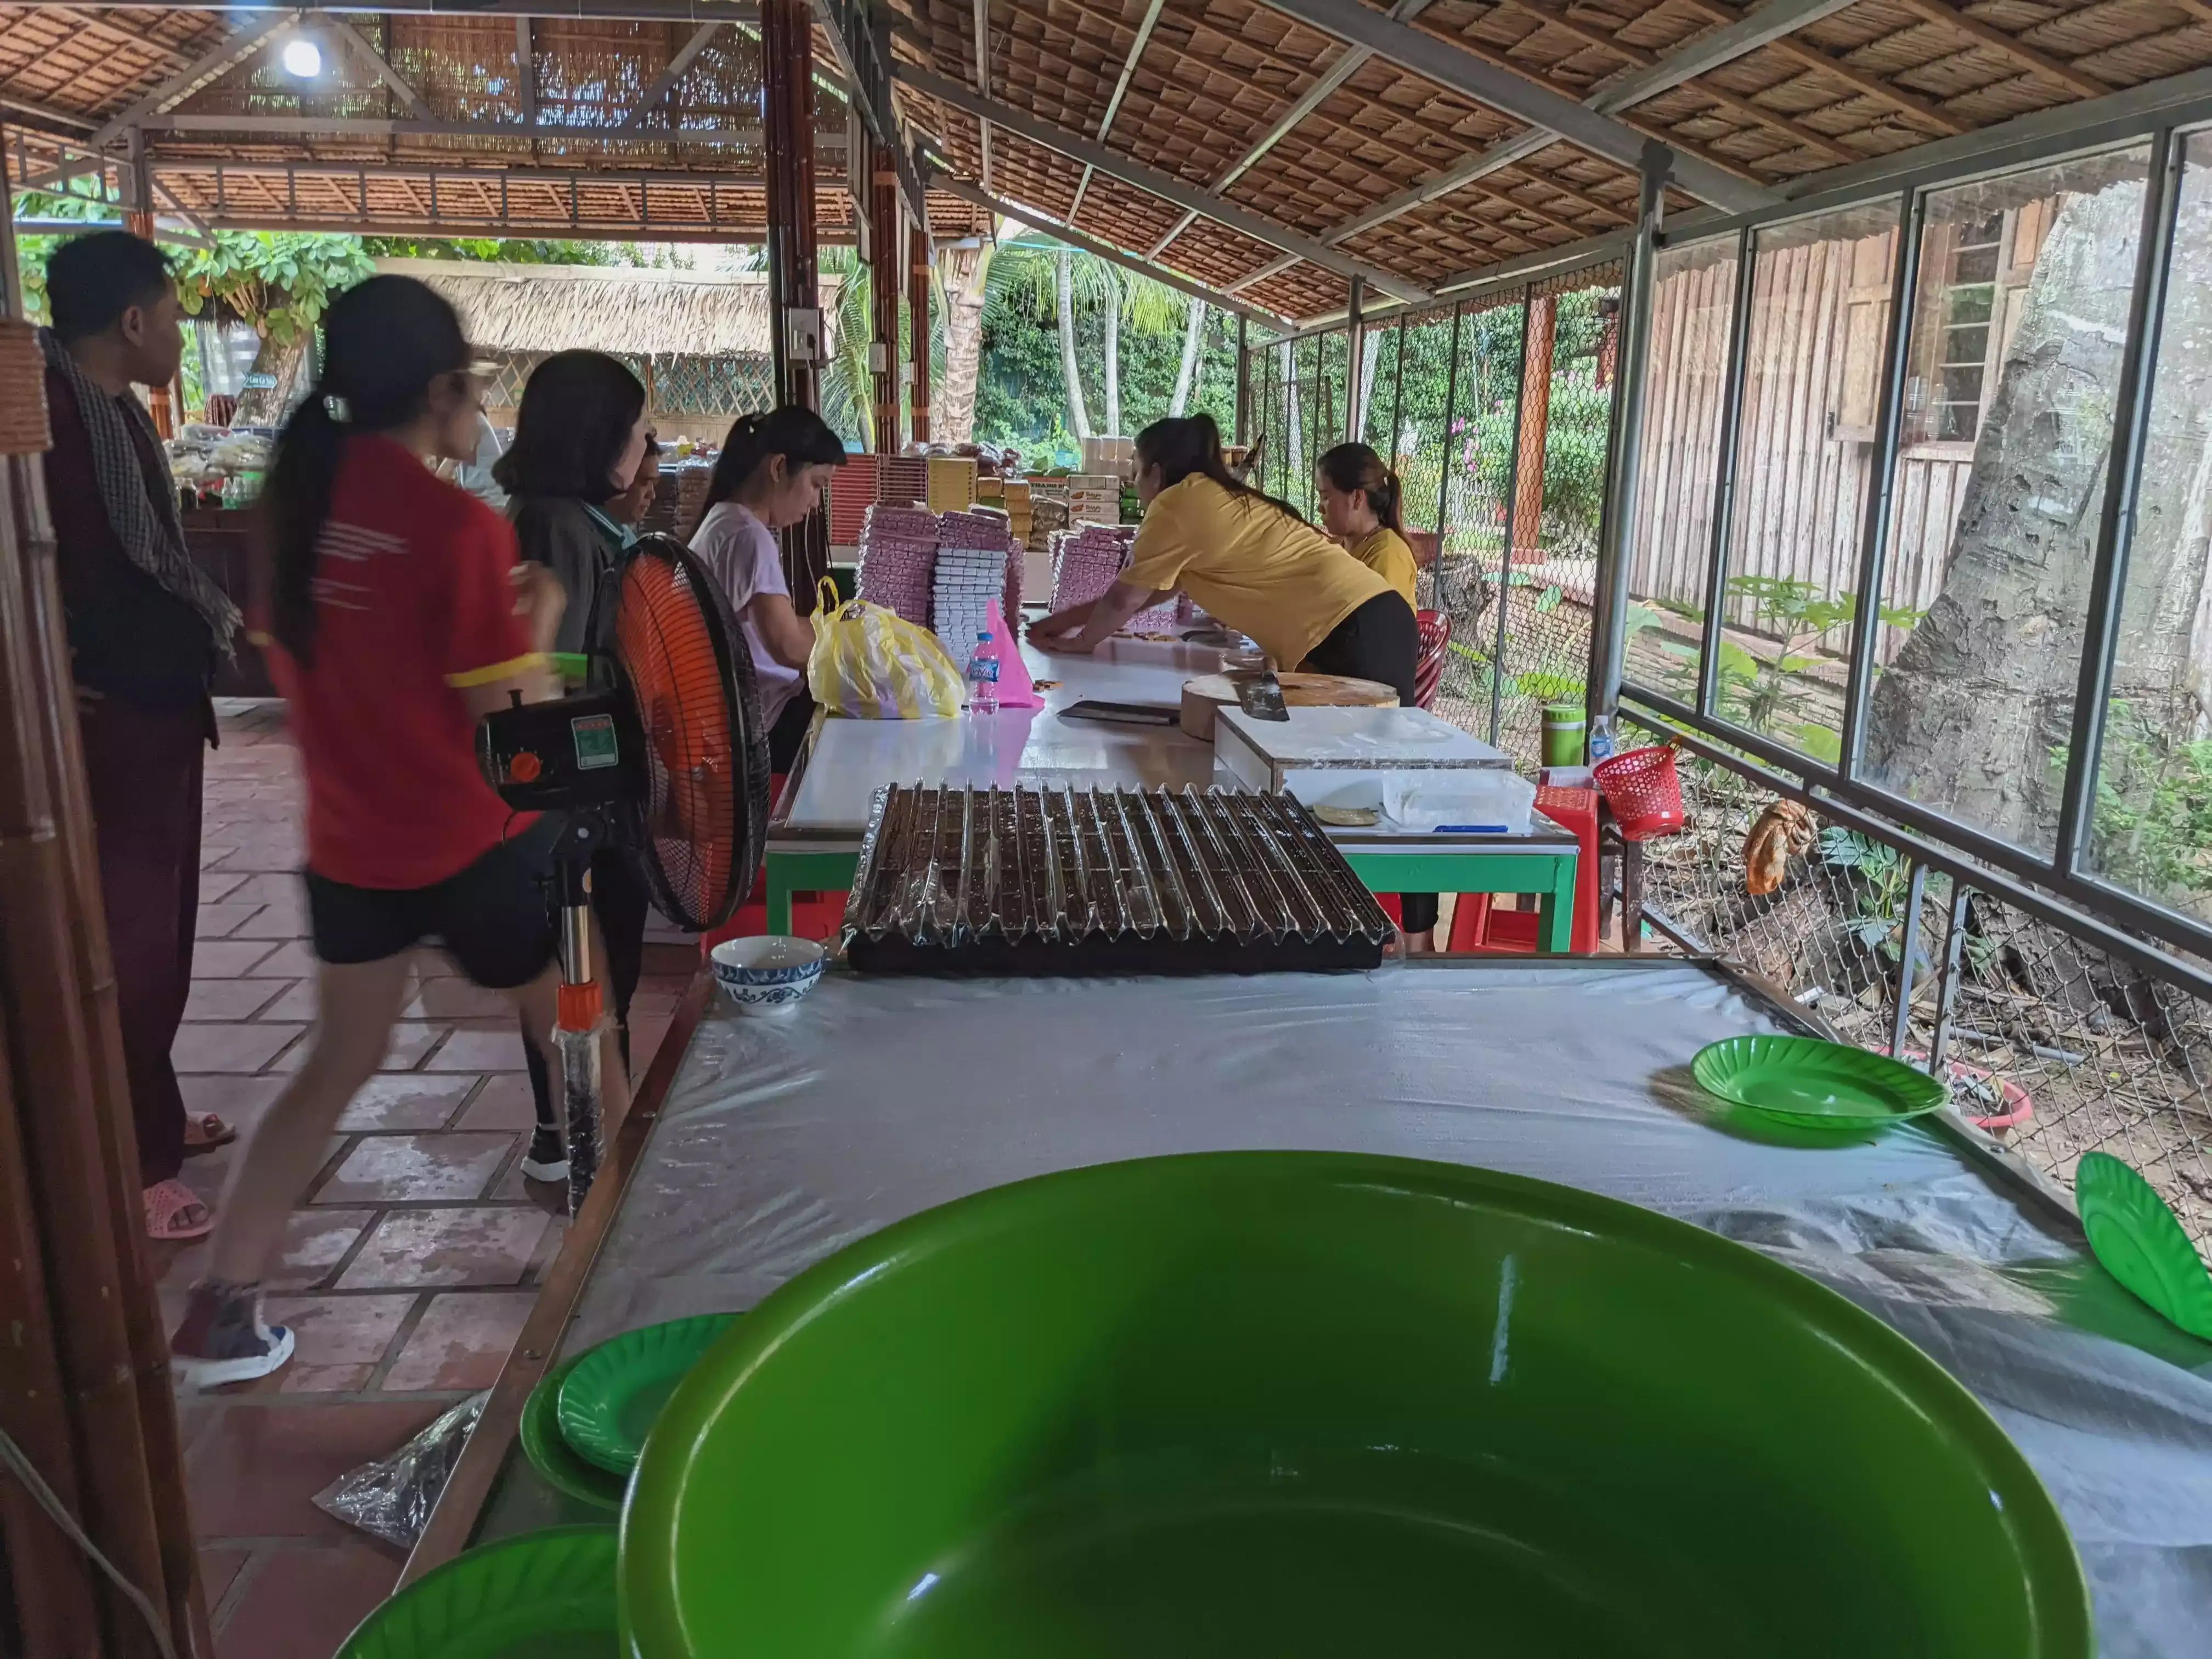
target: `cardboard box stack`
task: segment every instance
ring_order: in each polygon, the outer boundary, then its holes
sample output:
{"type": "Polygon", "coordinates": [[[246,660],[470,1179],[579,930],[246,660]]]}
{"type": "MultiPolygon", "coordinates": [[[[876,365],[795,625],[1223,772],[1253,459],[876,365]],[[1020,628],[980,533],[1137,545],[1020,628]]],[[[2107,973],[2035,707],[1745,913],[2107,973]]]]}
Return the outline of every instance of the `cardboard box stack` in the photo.
{"type": "Polygon", "coordinates": [[[929,492],[928,463],[925,458],[915,456],[881,456],[877,459],[875,501],[881,505],[902,507],[921,506],[927,501],[929,492]]]}
{"type": "Polygon", "coordinates": [[[975,502],[978,465],[972,458],[933,456],[927,458],[927,502],[933,512],[943,513],[962,511],[975,502]]]}
{"type": "Polygon", "coordinates": [[[1105,474],[1075,475],[1067,479],[1068,523],[1073,528],[1086,525],[1118,526],[1121,517],[1121,487],[1119,478],[1105,474]]]}

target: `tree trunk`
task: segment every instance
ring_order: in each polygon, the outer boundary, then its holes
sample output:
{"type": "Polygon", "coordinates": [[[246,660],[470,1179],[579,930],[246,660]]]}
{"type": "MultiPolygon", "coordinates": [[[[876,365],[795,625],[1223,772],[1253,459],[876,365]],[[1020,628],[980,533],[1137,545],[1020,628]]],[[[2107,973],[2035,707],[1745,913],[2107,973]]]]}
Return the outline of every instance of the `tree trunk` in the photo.
{"type": "Polygon", "coordinates": [[[264,335],[248,374],[247,386],[240,392],[234,418],[234,425],[278,426],[293,407],[299,378],[308,364],[308,338],[304,334],[288,346],[281,346],[264,335]],[[257,383],[265,375],[273,382],[266,386],[257,383]]]}
{"type": "MultiPolygon", "coordinates": [[[[2124,177],[2096,191],[2063,197],[2027,289],[2022,315],[1982,425],[1942,591],[1876,685],[1869,704],[1866,774],[1889,788],[2040,852],[2052,848],[2063,781],[2057,752],[2069,741],[2091,572],[2107,476],[2113,401],[2128,319],[2143,185],[2124,177]]],[[[2203,520],[2201,433],[2212,384],[2212,289],[2186,280],[2172,285],[2139,514],[2112,695],[2145,708],[2190,701],[2206,551],[2187,532],[2203,520]]],[[[2203,246],[2212,216],[2202,202],[2185,210],[2182,246],[2203,246]]]]}
{"type": "MultiPolygon", "coordinates": [[[[945,386],[934,408],[933,438],[955,444],[973,441],[974,416],[978,388],[985,281],[990,264],[990,250],[980,246],[947,249],[939,256],[946,304],[946,363],[945,386]]],[[[927,341],[917,349],[927,352],[927,341]]]]}
{"type": "MultiPolygon", "coordinates": [[[[1351,441],[1365,442],[1367,430],[1371,427],[1373,406],[1372,398],[1376,364],[1380,356],[1381,335],[1370,331],[1363,339],[1360,385],[1357,405],[1358,429],[1351,434],[1351,441]]],[[[1377,448],[1389,449],[1393,446],[1387,442],[1377,448]]]]}
{"type": "Polygon", "coordinates": [[[1121,295],[1118,282],[1110,265],[1103,269],[1105,288],[1103,308],[1103,358],[1106,435],[1117,436],[1121,434],[1119,364],[1119,345],[1121,319],[1121,295]]]}
{"type": "Polygon", "coordinates": [[[1209,309],[1206,301],[1193,299],[1188,311],[1182,354],[1169,413],[1173,417],[1182,416],[1196,388],[1197,370],[1201,356],[1201,345],[1209,309]]]}
{"type": "Polygon", "coordinates": [[[1094,436],[1085,403],[1077,362],[1072,287],[1071,251],[1062,247],[1055,256],[1055,291],[1058,329],[1064,376],[1075,435],[1079,441],[1094,436]]]}

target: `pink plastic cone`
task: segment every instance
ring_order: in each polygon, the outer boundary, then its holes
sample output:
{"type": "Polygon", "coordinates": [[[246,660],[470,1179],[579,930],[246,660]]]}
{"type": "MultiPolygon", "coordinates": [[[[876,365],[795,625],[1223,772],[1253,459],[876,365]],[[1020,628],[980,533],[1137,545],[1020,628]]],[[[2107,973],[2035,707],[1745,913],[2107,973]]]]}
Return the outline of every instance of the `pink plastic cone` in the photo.
{"type": "Polygon", "coordinates": [[[1043,708],[1043,698],[1036,691],[1017,641],[1003,616],[1000,602],[994,599],[988,602],[987,620],[1000,661],[997,702],[1001,708],[1043,708]]]}

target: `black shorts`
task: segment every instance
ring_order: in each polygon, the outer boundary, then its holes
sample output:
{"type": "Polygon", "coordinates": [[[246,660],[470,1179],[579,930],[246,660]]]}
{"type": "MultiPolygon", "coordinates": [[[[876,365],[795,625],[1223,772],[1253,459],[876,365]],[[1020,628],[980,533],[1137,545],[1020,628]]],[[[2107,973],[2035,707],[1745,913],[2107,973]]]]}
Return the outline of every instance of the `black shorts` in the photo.
{"type": "Polygon", "coordinates": [[[355,965],[385,960],[430,939],[438,941],[471,981],[489,989],[513,989],[533,982],[553,960],[558,945],[551,888],[551,848],[562,825],[558,816],[550,814],[442,883],[412,890],[380,890],[350,885],[306,871],[312,949],[319,961],[334,965],[355,965]]]}
{"type": "Polygon", "coordinates": [[[1364,678],[1396,689],[1402,707],[1417,706],[1416,670],[1419,651],[1418,620],[1401,596],[1395,591],[1375,595],[1341,620],[1309,653],[1301,665],[1310,672],[1364,678]]]}

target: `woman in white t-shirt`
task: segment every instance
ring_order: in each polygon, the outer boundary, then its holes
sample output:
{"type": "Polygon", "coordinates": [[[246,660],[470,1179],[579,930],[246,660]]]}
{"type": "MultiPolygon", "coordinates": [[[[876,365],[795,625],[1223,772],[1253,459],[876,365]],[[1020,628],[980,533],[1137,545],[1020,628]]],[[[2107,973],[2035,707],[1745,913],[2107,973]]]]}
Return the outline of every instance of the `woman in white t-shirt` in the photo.
{"type": "Polygon", "coordinates": [[[692,549],[716,575],[738,617],[758,682],[763,718],[769,724],[771,764],[776,773],[787,772],[805,737],[815,708],[805,685],[805,668],[814,641],[811,628],[797,612],[788,592],[776,532],[798,524],[819,509],[832,471],[847,458],[843,442],[815,411],[796,405],[742,416],[732,426],[712,472],[706,507],[687,538],[692,549]]]}

